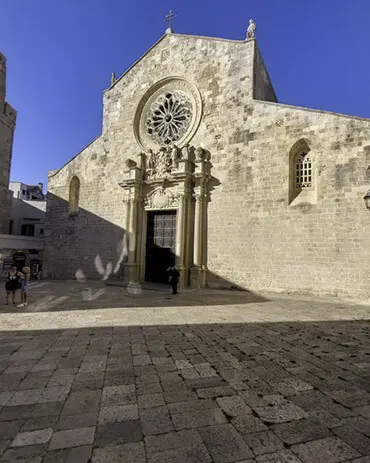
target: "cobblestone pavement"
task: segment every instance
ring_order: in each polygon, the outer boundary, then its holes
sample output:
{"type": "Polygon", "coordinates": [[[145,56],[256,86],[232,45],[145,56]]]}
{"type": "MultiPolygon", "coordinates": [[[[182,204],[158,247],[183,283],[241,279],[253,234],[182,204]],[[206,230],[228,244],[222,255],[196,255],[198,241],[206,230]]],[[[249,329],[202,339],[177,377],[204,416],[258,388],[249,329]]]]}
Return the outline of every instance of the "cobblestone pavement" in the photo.
{"type": "Polygon", "coordinates": [[[300,462],[325,463],[348,462],[365,463],[370,461],[370,383],[369,306],[342,301],[228,292],[184,292],[176,298],[151,290],[134,295],[119,287],[105,287],[93,282],[88,289],[74,284],[41,282],[32,287],[30,306],[23,309],[0,305],[0,462],[59,463],[170,463],[237,462],[241,463],[300,462]]]}

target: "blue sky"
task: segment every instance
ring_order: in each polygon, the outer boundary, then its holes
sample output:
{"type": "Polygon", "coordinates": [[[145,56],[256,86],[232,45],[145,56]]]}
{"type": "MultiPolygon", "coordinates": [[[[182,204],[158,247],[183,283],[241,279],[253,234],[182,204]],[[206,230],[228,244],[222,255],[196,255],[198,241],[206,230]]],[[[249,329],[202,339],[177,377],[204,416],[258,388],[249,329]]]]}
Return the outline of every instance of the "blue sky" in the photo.
{"type": "Polygon", "coordinates": [[[369,54],[370,46],[370,0],[230,0],[226,1],[175,0],[1,0],[0,50],[8,57],[7,99],[19,112],[14,144],[11,179],[30,183],[47,182],[47,171],[60,167],[101,132],[102,91],[109,86],[111,71],[120,75],[165,32],[164,17],[170,8],[179,15],[173,27],[177,33],[244,39],[250,16],[256,21],[258,43],[280,102],[370,118],[369,54]]]}

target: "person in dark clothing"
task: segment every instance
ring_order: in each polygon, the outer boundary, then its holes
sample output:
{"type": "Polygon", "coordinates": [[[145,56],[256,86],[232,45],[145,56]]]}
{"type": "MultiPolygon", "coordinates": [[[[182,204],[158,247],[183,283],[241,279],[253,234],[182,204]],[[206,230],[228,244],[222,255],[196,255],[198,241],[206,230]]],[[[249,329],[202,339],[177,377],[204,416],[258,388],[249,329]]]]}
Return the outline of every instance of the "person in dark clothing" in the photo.
{"type": "Polygon", "coordinates": [[[180,275],[178,271],[175,266],[176,265],[172,265],[167,269],[167,273],[169,278],[169,282],[171,286],[173,295],[177,294],[177,289],[179,277],[180,275]]]}
{"type": "Polygon", "coordinates": [[[12,267],[7,273],[5,288],[6,290],[6,303],[8,306],[9,300],[9,295],[12,294],[12,301],[14,305],[15,303],[15,295],[18,289],[19,289],[20,279],[21,273],[19,272],[18,271],[16,267],[12,267]]]}

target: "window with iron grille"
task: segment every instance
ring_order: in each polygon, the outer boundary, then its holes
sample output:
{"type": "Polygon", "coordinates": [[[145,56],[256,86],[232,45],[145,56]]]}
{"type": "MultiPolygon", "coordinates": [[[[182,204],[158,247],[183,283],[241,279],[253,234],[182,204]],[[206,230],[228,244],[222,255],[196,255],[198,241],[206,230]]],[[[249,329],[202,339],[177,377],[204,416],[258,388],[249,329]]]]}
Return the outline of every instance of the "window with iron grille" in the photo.
{"type": "Polygon", "coordinates": [[[296,189],[300,191],[302,190],[311,189],[313,185],[312,168],[312,162],[311,157],[308,153],[302,152],[296,156],[295,165],[295,181],[296,189]]]}

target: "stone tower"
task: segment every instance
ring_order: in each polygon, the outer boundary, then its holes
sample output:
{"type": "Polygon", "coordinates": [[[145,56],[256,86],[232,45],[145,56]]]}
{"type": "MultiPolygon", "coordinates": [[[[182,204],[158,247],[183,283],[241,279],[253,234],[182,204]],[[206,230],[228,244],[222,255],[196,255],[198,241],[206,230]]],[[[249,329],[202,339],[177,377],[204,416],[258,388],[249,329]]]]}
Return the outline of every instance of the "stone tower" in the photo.
{"type": "Polygon", "coordinates": [[[0,52],[0,234],[9,232],[9,227],[11,211],[11,193],[8,187],[9,183],[12,152],[13,139],[16,121],[16,111],[5,101],[6,91],[6,57],[0,52]]]}

